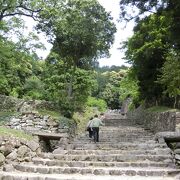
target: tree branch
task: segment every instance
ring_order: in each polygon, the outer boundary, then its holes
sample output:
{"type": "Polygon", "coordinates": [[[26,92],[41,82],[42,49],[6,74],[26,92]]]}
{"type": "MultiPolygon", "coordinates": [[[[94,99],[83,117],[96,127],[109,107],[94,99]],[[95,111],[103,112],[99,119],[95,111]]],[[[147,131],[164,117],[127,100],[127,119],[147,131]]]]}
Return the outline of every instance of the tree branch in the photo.
{"type": "Polygon", "coordinates": [[[18,15],[23,15],[24,16],[33,18],[36,22],[37,21],[36,17],[32,14],[28,14],[20,12],[15,12],[17,13],[12,13],[4,15],[3,14],[3,18],[1,19],[0,17],[0,22],[4,17],[6,17],[18,15]]]}
{"type": "Polygon", "coordinates": [[[15,7],[15,12],[11,13],[7,13],[6,15],[6,11],[12,8],[10,5],[5,8],[1,10],[0,16],[0,20],[1,22],[3,18],[6,17],[18,15],[24,15],[22,16],[32,17],[35,21],[36,19],[34,15],[34,13],[39,13],[42,9],[43,8],[36,9],[38,10],[33,10],[23,5],[23,1],[21,1],[19,5],[15,7]],[[21,12],[21,10],[28,11],[27,13],[25,12],[21,12]],[[28,12],[30,13],[32,14],[28,14],[28,12]]]}

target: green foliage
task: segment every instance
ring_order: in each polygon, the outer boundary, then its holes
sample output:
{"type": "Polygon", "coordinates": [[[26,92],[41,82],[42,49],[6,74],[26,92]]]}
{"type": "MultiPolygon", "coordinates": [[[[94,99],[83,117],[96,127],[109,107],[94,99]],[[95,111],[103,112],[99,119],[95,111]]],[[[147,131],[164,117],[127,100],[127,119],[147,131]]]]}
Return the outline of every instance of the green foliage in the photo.
{"type": "Polygon", "coordinates": [[[12,91],[16,91],[16,93],[17,94],[19,95],[20,92],[18,92],[17,91],[22,85],[25,81],[25,78],[31,75],[31,66],[29,62],[30,60],[30,58],[22,53],[15,50],[15,46],[13,43],[6,41],[2,41],[4,40],[0,39],[0,64],[0,74],[1,78],[0,93],[2,94],[9,95],[12,91]]]}
{"type": "Polygon", "coordinates": [[[106,66],[98,67],[97,66],[96,71],[101,73],[109,71],[109,72],[113,71],[118,72],[121,70],[126,70],[129,68],[123,65],[121,66],[111,65],[113,66],[106,66]]]}
{"type": "Polygon", "coordinates": [[[116,29],[114,23],[110,20],[112,19],[109,13],[107,13],[103,7],[95,0],[71,0],[65,1],[66,0],[59,2],[59,6],[57,3],[56,9],[51,10],[41,14],[44,19],[43,23],[39,23],[37,27],[43,31],[46,31],[46,35],[51,35],[51,38],[56,39],[53,43],[53,50],[51,51],[58,53],[63,60],[68,62],[69,66],[74,66],[82,68],[86,68],[91,67],[92,62],[96,59],[100,57],[109,56],[109,50],[113,42],[116,29]]]}
{"type": "Polygon", "coordinates": [[[107,71],[99,75],[102,75],[99,77],[103,77],[105,81],[104,80],[104,84],[100,84],[103,82],[99,82],[99,97],[105,100],[107,104],[108,107],[112,109],[119,109],[121,102],[119,100],[119,90],[120,82],[123,77],[126,73],[126,70],[119,70],[118,72],[112,71],[107,71]]]}
{"type": "Polygon", "coordinates": [[[109,49],[114,39],[114,34],[116,30],[114,23],[112,21],[110,14],[106,12],[104,8],[95,0],[70,0],[59,2],[56,6],[56,8],[50,9],[47,8],[47,11],[41,13],[41,17],[44,18],[36,27],[44,31],[49,35],[51,40],[53,39],[53,47],[51,53],[47,59],[46,67],[47,71],[44,73],[47,92],[47,98],[56,101],[60,104],[61,110],[64,111],[64,115],[71,117],[74,111],[82,109],[84,104],[91,93],[92,89],[96,87],[96,82],[94,79],[92,71],[86,70],[91,68],[97,58],[109,55],[109,49]]]}
{"type": "Polygon", "coordinates": [[[27,79],[26,80],[26,81],[23,87],[24,93],[24,97],[31,97],[33,99],[42,99],[44,94],[44,85],[42,81],[37,77],[36,76],[32,76],[27,79]]]}
{"type": "Polygon", "coordinates": [[[85,131],[87,123],[90,119],[90,118],[94,117],[95,114],[99,114],[100,113],[97,108],[86,106],[83,112],[76,112],[74,113],[73,118],[77,124],[77,133],[81,133],[85,131]]]}
{"type": "Polygon", "coordinates": [[[106,84],[106,86],[104,90],[101,94],[102,99],[104,99],[106,101],[108,108],[115,109],[119,109],[120,106],[119,95],[118,87],[114,86],[110,83],[106,84]]]}
{"type": "Polygon", "coordinates": [[[87,106],[92,107],[96,107],[99,111],[103,112],[107,109],[107,105],[105,101],[103,99],[99,99],[92,97],[88,97],[87,101],[86,105],[87,103],[87,106]]]}
{"type": "Polygon", "coordinates": [[[22,98],[31,99],[41,99],[50,100],[59,103],[62,112],[67,116],[72,116],[74,111],[83,109],[88,97],[97,87],[97,82],[94,75],[94,72],[90,70],[96,62],[97,58],[102,57],[109,56],[109,50],[114,40],[114,34],[116,30],[115,24],[111,21],[112,17],[105,10],[96,0],[70,0],[66,1],[50,0],[29,0],[25,1],[21,0],[8,0],[5,2],[0,2],[0,29],[2,30],[0,34],[0,94],[9,95],[22,98]],[[28,16],[38,21],[37,30],[41,30],[49,36],[53,46],[53,48],[45,63],[38,62],[38,57],[35,51],[39,48],[43,48],[43,44],[37,43],[38,39],[34,32],[30,32],[27,37],[23,36],[22,31],[26,29],[24,22],[20,16],[28,16]],[[16,37],[19,40],[15,43],[7,40],[16,37]]]}
{"type": "Polygon", "coordinates": [[[174,105],[175,108],[176,104],[176,99],[179,95],[180,97],[180,54],[175,52],[176,51],[170,51],[166,59],[166,61],[161,69],[162,75],[160,75],[157,82],[163,85],[165,89],[164,92],[164,93],[170,95],[168,96],[173,97],[175,98],[174,105]]]}
{"type": "MultiPolygon", "coordinates": [[[[39,13],[44,9],[46,4],[46,6],[50,5],[50,2],[47,0],[45,4],[44,0],[26,0],[28,1],[20,0],[7,0],[5,1],[0,1],[0,12],[1,16],[0,17],[0,21],[1,21],[8,17],[10,18],[19,15],[24,16],[31,17],[37,20],[38,18],[39,20],[39,13]]],[[[54,3],[56,2],[54,1],[53,1],[54,3]]],[[[53,4],[52,2],[51,4],[53,4]]]]}
{"type": "Polygon", "coordinates": [[[75,123],[74,119],[67,118],[63,116],[59,116],[58,120],[57,118],[57,122],[58,122],[60,127],[64,127],[69,128],[75,125],[75,123]]]}
{"type": "Polygon", "coordinates": [[[69,118],[67,118],[63,116],[62,115],[59,111],[55,111],[42,109],[38,109],[39,114],[44,115],[42,116],[46,115],[50,116],[57,122],[58,122],[60,127],[65,127],[69,128],[75,125],[76,124],[74,120],[75,119],[69,118]]]}
{"type": "Polygon", "coordinates": [[[127,49],[126,53],[126,57],[133,66],[133,70],[135,73],[139,82],[139,87],[141,98],[146,100],[148,102],[154,103],[161,98],[162,92],[162,86],[156,83],[155,82],[160,74],[159,70],[165,62],[164,56],[167,52],[169,47],[168,41],[169,33],[170,22],[164,16],[150,15],[145,19],[139,22],[137,26],[134,29],[134,34],[128,41],[126,45],[127,49]]]}
{"type": "Polygon", "coordinates": [[[123,102],[126,98],[130,97],[132,100],[132,102],[131,107],[132,107],[136,106],[139,102],[139,90],[138,81],[134,78],[131,76],[131,71],[129,71],[125,77],[120,81],[120,89],[119,87],[120,100],[123,102]]]}
{"type": "Polygon", "coordinates": [[[75,69],[75,72],[73,67],[70,68],[66,66],[66,64],[61,60],[57,54],[53,53],[48,57],[48,58],[46,62],[45,83],[45,87],[47,91],[47,95],[46,97],[51,100],[54,101],[58,102],[61,108],[64,113],[68,113],[71,116],[74,111],[78,109],[81,109],[86,101],[87,97],[91,94],[91,90],[94,86],[96,82],[95,82],[93,73],[92,71],[88,71],[78,68],[75,69]]]}
{"type": "MultiPolygon", "coordinates": [[[[134,29],[134,33],[133,37],[129,39],[128,43],[126,45],[127,50],[126,53],[126,57],[132,64],[135,72],[139,81],[141,98],[145,100],[149,105],[160,104],[165,104],[165,99],[170,102],[172,98],[167,98],[167,93],[171,97],[175,98],[174,102],[174,106],[176,106],[179,96],[179,87],[173,84],[175,79],[178,77],[179,72],[175,66],[175,61],[171,60],[167,60],[166,55],[171,51],[175,51],[175,53],[179,53],[180,45],[180,23],[179,19],[180,13],[179,9],[180,7],[180,1],[176,0],[170,0],[168,1],[164,0],[160,1],[156,0],[121,0],[120,3],[121,12],[120,17],[124,20],[128,21],[134,18],[137,24],[134,29]],[[128,13],[130,12],[128,8],[129,4],[132,9],[137,8],[137,11],[131,11],[134,13],[128,13]],[[168,70],[174,67],[175,67],[174,75],[170,70],[168,75],[168,70]],[[170,78],[173,81],[170,84],[170,78]]],[[[173,59],[173,56],[168,58],[173,59]]]]}

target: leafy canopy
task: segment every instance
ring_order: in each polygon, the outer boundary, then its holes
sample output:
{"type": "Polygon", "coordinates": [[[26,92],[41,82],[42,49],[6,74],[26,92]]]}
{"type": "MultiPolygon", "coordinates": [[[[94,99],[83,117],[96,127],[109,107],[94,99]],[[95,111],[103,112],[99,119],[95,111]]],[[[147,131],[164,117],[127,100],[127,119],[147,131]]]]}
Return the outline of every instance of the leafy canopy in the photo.
{"type": "Polygon", "coordinates": [[[42,31],[46,31],[46,35],[50,35],[51,42],[53,43],[53,51],[57,53],[71,65],[84,68],[92,65],[92,61],[100,57],[109,56],[109,50],[114,40],[114,34],[116,30],[115,24],[111,21],[112,17],[105,10],[96,0],[70,0],[66,1],[64,0],[59,2],[59,6],[54,10],[54,8],[52,11],[41,15],[44,19],[43,22],[38,24],[37,28],[41,29],[42,31]]]}

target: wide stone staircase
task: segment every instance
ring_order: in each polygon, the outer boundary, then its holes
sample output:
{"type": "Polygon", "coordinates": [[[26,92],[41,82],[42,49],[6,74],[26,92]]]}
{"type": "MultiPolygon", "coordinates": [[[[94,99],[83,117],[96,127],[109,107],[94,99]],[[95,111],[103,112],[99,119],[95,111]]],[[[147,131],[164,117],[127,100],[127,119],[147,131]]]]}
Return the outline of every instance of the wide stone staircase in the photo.
{"type": "Polygon", "coordinates": [[[170,150],[165,143],[159,143],[154,140],[154,135],[140,127],[134,125],[123,116],[114,114],[115,115],[110,114],[104,121],[106,125],[100,128],[100,142],[94,143],[92,139],[89,139],[88,134],[83,134],[75,138],[71,144],[70,143],[64,151],[60,148],[52,153],[43,153],[38,157],[34,158],[32,162],[24,162],[14,165],[16,170],[12,172],[0,172],[0,180],[97,180],[101,179],[106,180],[173,180],[180,171],[175,165],[170,150]]]}

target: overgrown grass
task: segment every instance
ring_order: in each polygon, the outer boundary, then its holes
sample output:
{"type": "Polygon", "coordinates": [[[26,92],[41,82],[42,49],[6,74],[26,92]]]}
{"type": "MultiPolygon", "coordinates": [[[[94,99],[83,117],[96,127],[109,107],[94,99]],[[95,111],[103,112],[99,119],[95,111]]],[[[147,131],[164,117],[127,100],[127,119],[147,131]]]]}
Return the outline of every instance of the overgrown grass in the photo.
{"type": "Polygon", "coordinates": [[[71,127],[73,125],[74,121],[75,120],[71,119],[65,117],[60,114],[60,112],[50,110],[38,109],[39,114],[44,115],[48,115],[52,117],[55,121],[59,123],[60,126],[65,127],[71,127]]]}
{"type": "Polygon", "coordinates": [[[147,109],[148,112],[164,112],[168,111],[175,112],[179,110],[171,108],[164,106],[154,106],[152,107],[147,109]]]}
{"type": "Polygon", "coordinates": [[[59,112],[55,111],[48,110],[42,109],[38,109],[39,114],[44,115],[42,116],[46,115],[49,115],[55,119],[57,119],[61,116],[59,112]]]}
{"type": "Polygon", "coordinates": [[[90,119],[92,117],[96,114],[99,114],[100,113],[97,108],[90,107],[86,107],[85,111],[80,113],[81,112],[78,112],[74,113],[73,118],[76,122],[77,124],[77,132],[78,134],[84,132],[86,128],[87,123],[90,119]]]}
{"type": "Polygon", "coordinates": [[[34,137],[30,135],[25,133],[25,132],[18,130],[7,128],[3,126],[0,126],[0,136],[11,136],[19,138],[28,140],[32,140],[33,138],[34,137]]]}

